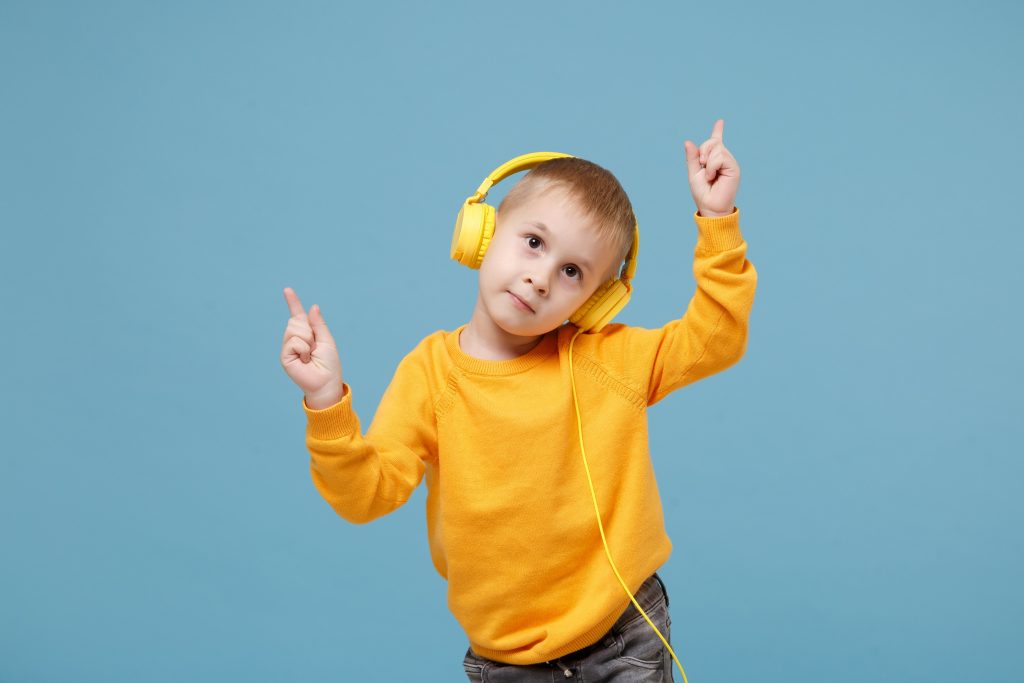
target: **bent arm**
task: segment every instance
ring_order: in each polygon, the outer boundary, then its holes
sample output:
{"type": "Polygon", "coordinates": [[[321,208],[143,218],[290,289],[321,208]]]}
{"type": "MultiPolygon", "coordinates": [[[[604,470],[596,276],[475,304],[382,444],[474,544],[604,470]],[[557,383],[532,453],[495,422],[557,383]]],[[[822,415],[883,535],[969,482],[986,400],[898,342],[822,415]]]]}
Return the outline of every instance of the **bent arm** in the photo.
{"type": "Polygon", "coordinates": [[[408,501],[423,477],[428,461],[436,458],[436,424],[426,385],[406,357],[400,365],[382,398],[373,422],[365,435],[361,431],[360,421],[352,406],[351,388],[345,383],[343,398],[337,403],[322,410],[311,409],[303,398],[303,408],[307,416],[306,445],[311,457],[310,465],[312,479],[317,490],[339,516],[355,524],[364,524],[392,512],[408,501]]]}
{"type": "Polygon", "coordinates": [[[746,259],[747,245],[739,229],[739,210],[735,209],[733,213],[722,217],[706,217],[694,214],[699,233],[693,264],[696,289],[683,316],[657,329],[631,328],[629,346],[633,358],[651,371],[645,381],[648,406],[656,403],[673,391],[723,370],[738,362],[746,351],[749,319],[757,283],[757,273],[752,263],[746,259]]]}

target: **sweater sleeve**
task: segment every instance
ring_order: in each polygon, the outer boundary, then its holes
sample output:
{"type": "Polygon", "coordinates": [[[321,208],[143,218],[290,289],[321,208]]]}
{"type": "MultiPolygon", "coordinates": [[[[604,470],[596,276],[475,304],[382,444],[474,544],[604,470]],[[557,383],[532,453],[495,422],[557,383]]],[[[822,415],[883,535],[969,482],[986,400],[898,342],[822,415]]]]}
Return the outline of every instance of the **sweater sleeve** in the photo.
{"type": "Polygon", "coordinates": [[[657,329],[627,326],[617,330],[623,337],[627,365],[632,368],[646,393],[648,405],[653,405],[675,390],[723,370],[736,363],[746,352],[748,322],[758,277],[753,265],[746,258],[747,245],[739,229],[739,209],[735,207],[733,213],[723,217],[704,217],[694,212],[699,234],[694,254],[693,268],[696,290],[683,316],[657,329]]]}
{"type": "Polygon", "coordinates": [[[436,423],[424,367],[415,354],[409,354],[401,361],[381,399],[375,417],[365,435],[361,432],[360,421],[353,409],[351,388],[345,382],[343,397],[337,404],[321,410],[312,409],[302,401],[307,418],[306,445],[311,457],[310,467],[314,486],[340,517],[356,524],[364,524],[395,510],[408,501],[423,478],[427,462],[436,459],[436,423]]]}

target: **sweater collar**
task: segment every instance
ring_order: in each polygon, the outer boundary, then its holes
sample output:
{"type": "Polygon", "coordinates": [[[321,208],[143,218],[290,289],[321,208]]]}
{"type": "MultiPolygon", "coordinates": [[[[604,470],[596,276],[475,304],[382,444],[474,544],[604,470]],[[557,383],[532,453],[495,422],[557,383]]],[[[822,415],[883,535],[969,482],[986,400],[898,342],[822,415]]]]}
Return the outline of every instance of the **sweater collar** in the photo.
{"type": "Polygon", "coordinates": [[[479,374],[492,375],[509,375],[518,373],[533,367],[548,357],[557,356],[558,330],[553,330],[545,334],[539,343],[530,351],[525,354],[512,359],[498,360],[489,360],[476,358],[465,353],[460,347],[459,336],[469,323],[465,323],[454,330],[446,333],[445,342],[448,351],[454,363],[463,370],[479,374]]]}

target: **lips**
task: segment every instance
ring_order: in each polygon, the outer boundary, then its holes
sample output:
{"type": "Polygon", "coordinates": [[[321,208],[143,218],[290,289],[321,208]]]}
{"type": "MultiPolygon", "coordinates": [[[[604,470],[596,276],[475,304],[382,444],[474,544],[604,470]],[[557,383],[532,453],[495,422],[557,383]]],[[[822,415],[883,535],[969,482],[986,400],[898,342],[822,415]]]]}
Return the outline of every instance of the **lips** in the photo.
{"type": "Polygon", "coordinates": [[[531,312],[534,312],[531,306],[522,299],[510,291],[508,293],[513,297],[514,301],[519,303],[523,307],[524,307],[531,312]]]}

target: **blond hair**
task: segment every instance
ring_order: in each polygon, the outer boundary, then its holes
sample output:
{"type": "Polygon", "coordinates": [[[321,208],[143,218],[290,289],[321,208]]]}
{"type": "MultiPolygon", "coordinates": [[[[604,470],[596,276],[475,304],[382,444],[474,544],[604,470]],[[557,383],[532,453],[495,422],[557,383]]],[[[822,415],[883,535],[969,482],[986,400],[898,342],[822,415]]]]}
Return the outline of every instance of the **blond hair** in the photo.
{"type": "Polygon", "coordinates": [[[611,172],[593,162],[577,157],[560,157],[542,162],[533,168],[510,189],[498,207],[498,213],[509,211],[524,204],[538,195],[557,188],[566,191],[587,217],[595,221],[597,239],[610,244],[617,250],[617,258],[611,277],[618,277],[620,267],[632,245],[636,220],[629,198],[616,178],[611,172]]]}

